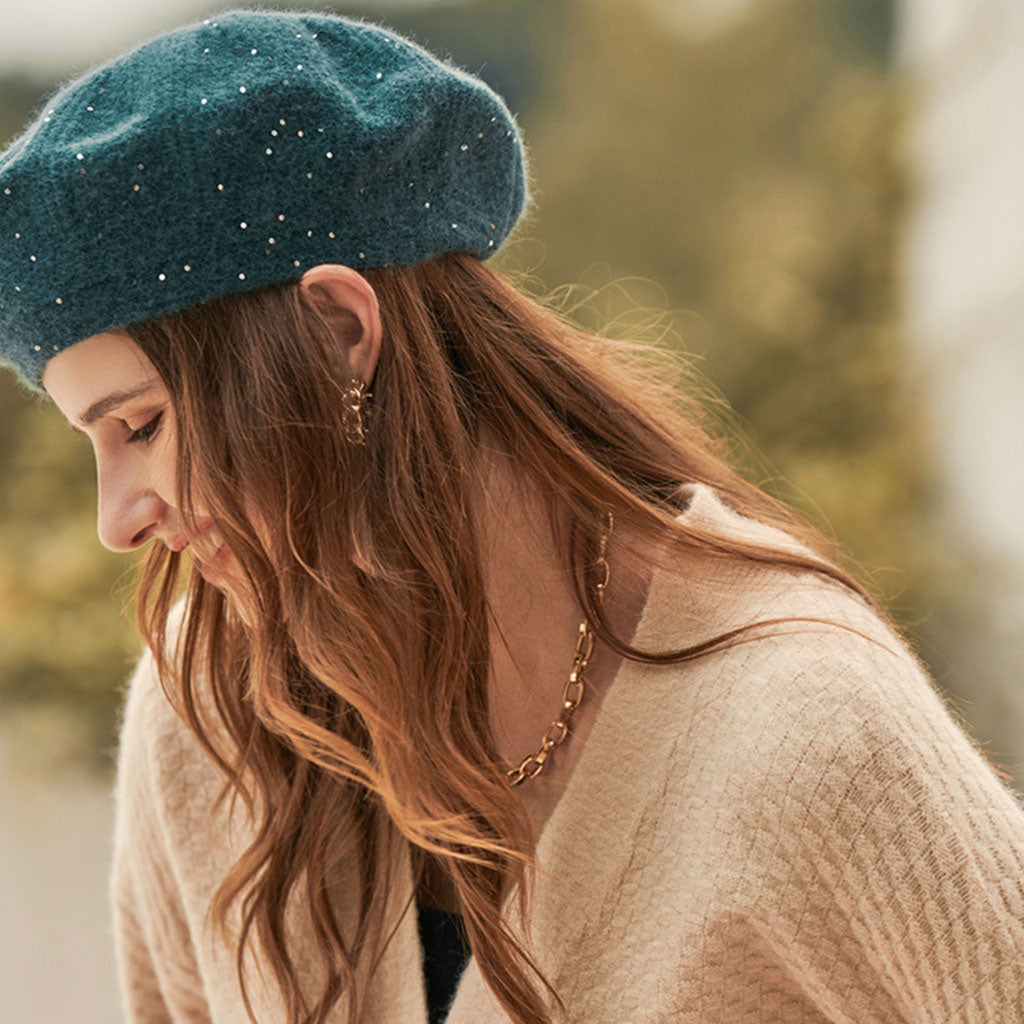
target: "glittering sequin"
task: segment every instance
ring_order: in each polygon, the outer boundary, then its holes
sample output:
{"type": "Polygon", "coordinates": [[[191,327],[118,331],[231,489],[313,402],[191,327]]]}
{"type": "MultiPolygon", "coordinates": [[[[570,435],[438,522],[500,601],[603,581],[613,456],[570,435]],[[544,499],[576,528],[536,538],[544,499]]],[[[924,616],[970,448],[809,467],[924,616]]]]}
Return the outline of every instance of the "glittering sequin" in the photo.
{"type": "MultiPolygon", "coordinates": [[[[206,143],[214,143],[215,148],[209,153],[217,159],[204,170],[207,175],[204,182],[202,176],[197,176],[196,181],[201,191],[211,187],[208,179],[218,172],[217,164],[222,172],[231,173],[238,188],[231,197],[225,197],[223,209],[219,212],[207,211],[210,215],[207,221],[212,232],[220,231],[224,235],[228,224],[235,223],[239,229],[245,231],[253,224],[257,225],[248,241],[253,242],[261,234],[260,227],[264,230],[267,218],[276,218],[283,224],[288,216],[282,212],[274,216],[265,205],[257,205],[255,200],[242,202],[240,195],[245,180],[242,176],[244,169],[241,161],[247,160],[250,168],[252,164],[251,156],[255,153],[255,147],[259,144],[256,138],[266,130],[276,142],[271,146],[264,141],[264,151],[267,156],[277,155],[278,160],[260,166],[265,170],[274,167],[280,167],[282,171],[280,182],[273,185],[277,199],[270,198],[271,202],[280,201],[288,198],[288,189],[296,189],[298,175],[304,175],[310,183],[320,172],[312,170],[313,159],[309,153],[304,153],[287,140],[287,133],[280,132],[278,126],[285,127],[289,122],[281,115],[285,112],[280,108],[285,105],[294,117],[309,121],[314,117],[321,121],[321,126],[310,125],[309,131],[318,134],[330,133],[334,137],[334,141],[344,146],[344,132],[339,133],[337,124],[326,115],[324,108],[318,108],[316,112],[307,113],[302,97],[287,98],[292,94],[281,90],[273,91],[277,83],[290,84],[290,79],[279,77],[290,60],[298,57],[304,63],[294,63],[293,68],[301,73],[305,68],[304,53],[309,52],[314,62],[313,70],[315,79],[322,73],[321,62],[333,57],[329,48],[335,44],[333,38],[329,44],[325,40],[325,48],[311,47],[307,41],[301,48],[287,43],[287,32],[282,42],[285,49],[278,53],[272,52],[275,48],[268,43],[267,62],[245,64],[244,59],[244,44],[249,43],[251,56],[262,55],[263,51],[251,43],[252,36],[239,39],[235,36],[240,48],[230,47],[230,53],[226,44],[229,31],[234,31],[234,26],[225,25],[225,34],[219,33],[219,23],[208,18],[204,24],[218,30],[217,36],[200,32],[197,41],[202,41],[204,37],[219,40],[205,48],[196,47],[191,52],[191,60],[196,68],[204,67],[203,78],[196,78],[191,89],[187,88],[181,90],[177,98],[178,105],[192,110],[194,115],[195,93],[204,88],[212,88],[216,90],[216,96],[201,95],[198,101],[203,107],[208,105],[217,98],[217,110],[201,116],[202,122],[208,126],[200,131],[206,132],[206,143]],[[272,119],[273,106],[260,108],[260,120],[254,124],[251,119],[247,120],[241,112],[248,109],[251,115],[257,111],[251,105],[260,105],[265,99],[278,105],[279,120],[275,123],[272,119]],[[252,224],[246,220],[234,221],[233,217],[238,215],[239,207],[234,205],[236,198],[256,219],[252,224]],[[231,86],[231,82],[242,76],[253,79],[254,94],[251,98],[247,96],[248,85],[231,86]],[[203,54],[212,54],[212,45],[219,46],[217,57],[211,56],[211,62],[200,61],[196,50],[202,49],[203,54]],[[210,133],[215,131],[218,137],[223,136],[223,140],[210,138],[210,133]],[[303,162],[307,164],[307,171],[302,171],[298,164],[303,162]],[[237,158],[233,159],[232,148],[238,148],[237,158]],[[269,84],[270,88],[265,96],[263,88],[264,84],[269,84]],[[265,128],[266,122],[275,126],[270,129],[265,128]],[[215,58],[217,62],[216,70],[212,65],[215,58]],[[239,94],[245,98],[245,104],[239,98],[239,94]],[[233,93],[235,101],[229,100],[233,93]],[[215,72],[214,78],[207,77],[215,72]],[[234,177],[237,170],[238,178],[234,177]],[[237,92],[231,93],[234,88],[237,92]]],[[[70,133],[54,142],[54,152],[58,154],[58,159],[64,159],[64,187],[70,189],[86,189],[95,178],[97,187],[105,189],[115,207],[123,205],[125,211],[130,209],[132,218],[139,218],[148,204],[153,204],[152,215],[155,218],[162,216],[163,193],[167,185],[164,175],[172,175],[174,152],[170,148],[167,154],[160,154],[159,159],[153,155],[158,150],[152,149],[147,150],[147,156],[150,160],[150,174],[146,175],[147,185],[147,196],[145,200],[140,199],[136,202],[119,191],[128,182],[129,190],[136,194],[141,192],[141,182],[146,165],[138,162],[136,174],[132,174],[130,167],[130,160],[132,156],[138,157],[143,151],[141,147],[124,159],[124,153],[116,154],[121,158],[120,166],[116,163],[106,163],[107,152],[103,147],[100,137],[95,128],[98,119],[83,119],[80,115],[84,112],[92,113],[99,111],[102,118],[110,116],[113,124],[122,114],[120,110],[108,111],[109,105],[104,106],[103,88],[96,89],[93,82],[93,99],[83,108],[80,101],[81,96],[85,94],[84,90],[61,110],[72,110],[73,115],[84,125],[88,123],[93,126],[77,136],[77,141],[83,142],[91,148],[89,154],[71,149],[74,141],[68,144],[68,139],[75,140],[76,136],[70,133]],[[89,174],[90,183],[82,182],[72,170],[76,166],[80,175],[89,174]],[[72,155],[77,164],[67,165],[67,155],[72,155]],[[89,169],[84,168],[84,161],[89,158],[89,169]],[[104,176],[102,181],[98,180],[101,169],[104,176]],[[136,178],[135,182],[130,181],[132,177],[136,178]]],[[[461,222],[448,221],[452,235],[447,236],[451,245],[465,244],[473,248],[480,254],[482,245],[486,244],[486,250],[481,254],[486,256],[499,245],[507,226],[508,218],[503,216],[503,225],[500,233],[494,223],[490,224],[490,234],[480,230],[482,218],[481,214],[487,212],[486,206],[481,210],[477,208],[468,209],[464,208],[462,197],[457,191],[450,192],[448,186],[441,184],[440,171],[436,172],[439,192],[444,198],[439,201],[440,205],[433,204],[433,183],[427,180],[427,175],[435,173],[428,169],[436,167],[437,150],[433,150],[426,155],[425,163],[420,164],[411,159],[404,163],[407,175],[410,171],[419,176],[417,181],[408,181],[408,190],[419,194],[414,196],[422,209],[428,212],[438,211],[438,218],[423,218],[409,223],[408,228],[430,237],[430,245],[436,242],[435,227],[443,228],[442,214],[449,216],[467,214],[469,227],[459,236],[453,233],[461,232],[461,222]],[[420,198],[425,190],[430,195],[431,199],[425,200],[420,198]],[[422,226],[418,228],[412,228],[417,221],[422,226]]],[[[395,207],[392,213],[400,226],[403,216],[407,221],[415,209],[400,202],[399,193],[389,197],[387,179],[373,177],[374,171],[368,172],[363,163],[366,157],[360,148],[352,153],[347,149],[338,155],[339,163],[335,167],[340,171],[351,163],[351,173],[356,179],[343,177],[338,182],[331,180],[329,185],[324,186],[325,195],[335,193],[342,198],[343,205],[323,208],[326,215],[321,219],[316,216],[316,207],[313,208],[314,215],[309,219],[314,223],[322,224],[332,219],[336,222],[347,223],[346,216],[354,216],[356,225],[365,210],[366,216],[372,223],[378,203],[387,203],[389,198],[395,207]],[[374,181],[372,185],[363,187],[360,183],[360,179],[374,181]],[[399,212],[404,205],[406,211],[404,215],[399,212]]],[[[513,138],[512,146],[518,144],[513,137],[518,135],[514,125],[503,117],[493,116],[486,107],[476,107],[475,125],[478,129],[482,121],[485,126],[483,130],[473,131],[473,121],[461,120],[461,125],[457,118],[445,127],[448,139],[439,139],[435,136],[431,145],[437,145],[439,141],[449,147],[443,150],[445,173],[452,176],[457,185],[462,177],[471,171],[465,169],[475,168],[477,161],[491,159],[489,152],[491,140],[500,141],[500,122],[509,125],[511,129],[505,132],[507,138],[513,138]],[[486,139],[487,145],[474,148],[474,160],[452,162],[450,156],[457,153],[466,154],[475,144],[465,141],[472,138],[482,142],[486,139]],[[451,139],[461,133],[464,137],[463,143],[451,144],[451,139]],[[494,132],[490,132],[490,126],[499,125],[494,132]]],[[[61,295],[53,296],[58,286],[63,292],[68,287],[66,283],[61,283],[63,272],[60,267],[54,272],[56,280],[46,279],[51,265],[60,263],[51,256],[51,249],[43,247],[43,256],[34,253],[28,254],[28,260],[34,264],[31,274],[32,287],[16,285],[11,282],[5,287],[0,286],[0,298],[7,303],[13,302],[14,293],[24,291],[26,300],[31,292],[36,292],[34,301],[42,306],[52,302],[62,309],[59,317],[53,317],[52,311],[48,312],[55,326],[62,321],[76,320],[80,317],[87,321],[89,311],[81,296],[75,291],[75,298],[69,303],[61,295]],[[75,306],[75,310],[69,310],[69,317],[64,319],[62,308],[66,304],[75,306]]],[[[168,282],[175,273],[174,266],[180,271],[191,276],[186,285],[195,285],[197,289],[209,284],[203,279],[209,276],[211,282],[218,276],[223,284],[226,274],[235,273],[238,281],[247,282],[247,272],[240,272],[231,269],[231,264],[226,257],[220,266],[215,265],[225,254],[217,253],[216,247],[210,251],[217,254],[217,259],[212,267],[206,265],[206,261],[201,257],[201,263],[196,266],[181,260],[182,246],[173,244],[159,251],[159,258],[167,259],[172,268],[169,272],[159,272],[156,276],[160,282],[168,282]],[[193,271],[196,276],[191,278],[193,271]]],[[[389,55],[392,45],[396,51],[402,48],[403,44],[391,38],[384,38],[388,51],[378,50],[378,71],[373,72],[364,64],[359,73],[359,86],[369,95],[375,82],[380,82],[404,64],[404,58],[389,55]],[[386,73],[380,64],[386,65],[389,69],[386,73]],[[384,56],[380,57],[382,51],[384,56]]],[[[273,266],[280,266],[280,261],[284,260],[287,266],[287,252],[297,240],[297,235],[301,231],[296,222],[289,227],[288,236],[280,240],[273,236],[264,236],[267,249],[261,259],[265,261],[269,270],[257,266],[255,280],[272,280],[273,266]],[[274,251],[280,252],[280,257],[273,257],[274,251]],[[277,242],[281,242],[281,250],[276,249],[277,242]]],[[[305,251],[308,258],[304,260],[295,258],[294,248],[292,252],[292,262],[294,267],[298,268],[308,263],[313,266],[320,260],[335,258],[342,261],[351,259],[354,229],[346,228],[346,245],[339,247],[321,245],[317,242],[313,242],[309,245],[295,245],[301,251],[305,251]]],[[[239,236],[234,236],[234,246],[237,251],[236,258],[232,261],[236,267],[239,262],[251,262],[256,266],[257,260],[247,243],[242,243],[239,236]]],[[[0,189],[0,209],[5,210],[5,220],[9,213],[14,213],[15,203],[7,204],[4,199],[11,196],[13,192],[18,192],[20,200],[28,189],[6,187],[0,189]]],[[[369,266],[375,266],[374,261],[392,249],[391,241],[387,239],[382,242],[382,251],[368,254],[364,251],[358,251],[357,258],[359,262],[367,262],[369,266]]],[[[168,290],[168,294],[173,298],[185,297],[187,293],[181,287],[187,283],[179,275],[179,281],[172,282],[173,288],[168,290]]],[[[382,138],[382,143],[375,155],[385,159],[388,157],[387,140],[382,138]]],[[[103,233],[94,228],[86,230],[87,240],[102,239],[103,233]]],[[[32,242],[33,248],[37,249],[45,244],[33,232],[25,236],[32,242]]],[[[26,258],[25,247],[9,247],[12,254],[16,253],[18,259],[26,258]]],[[[55,133],[59,135],[56,127],[40,134],[41,139],[52,139],[55,133]]],[[[326,160],[333,161],[336,156],[333,150],[319,150],[326,160]]],[[[315,231],[321,229],[307,229],[305,233],[307,239],[318,238],[315,231]]],[[[22,240],[22,232],[6,232],[2,232],[9,240],[12,233],[17,240],[22,240]]],[[[334,241],[339,238],[334,230],[324,232],[324,236],[334,241]]],[[[294,130],[296,139],[304,139],[306,134],[305,129],[294,130]]],[[[324,177],[318,184],[318,189],[324,179],[335,179],[335,172],[324,172],[324,177]]],[[[51,109],[46,111],[44,121],[48,123],[57,110],[51,109]]],[[[226,192],[226,183],[215,183],[216,189],[220,194],[226,192]]],[[[52,343],[52,335],[45,345],[35,345],[35,352],[45,349],[52,343]]],[[[53,346],[54,353],[65,346],[58,330],[57,335],[62,344],[53,346]]],[[[304,75],[296,80],[297,88],[306,82],[304,75]]],[[[310,39],[298,31],[295,35],[296,40],[310,39]]],[[[398,182],[392,177],[390,188],[394,189],[398,182]]],[[[260,204],[266,203],[266,195],[261,195],[259,199],[260,204]]],[[[400,163],[392,166],[392,173],[403,164],[400,163]]],[[[401,103],[402,97],[395,97],[394,103],[401,103]]],[[[118,89],[112,89],[112,96],[117,95],[118,89]]],[[[212,199],[207,199],[206,206],[212,205],[212,199]]],[[[8,219],[9,230],[13,228],[13,223],[8,219]]],[[[302,210],[302,219],[306,219],[306,212],[302,210]]],[[[374,92],[377,97],[385,94],[380,92],[374,92]]],[[[490,110],[499,109],[492,103],[490,110]]],[[[317,40],[317,33],[312,33],[312,38],[317,40]]],[[[389,77],[389,87],[395,79],[389,77]]],[[[25,278],[29,280],[29,273],[25,272],[25,278]]],[[[271,183],[267,182],[267,194],[271,183]]],[[[54,250],[52,255],[56,255],[59,250],[54,250]]],[[[109,241],[98,244],[109,245],[109,241]]],[[[24,227],[28,221],[21,221],[24,227]]],[[[185,240],[187,247],[193,247],[185,240]]],[[[68,330],[74,329],[76,325],[72,325],[68,330]]],[[[493,159],[497,160],[497,155],[493,154],[493,159]]],[[[244,190],[248,193],[247,183],[244,190]]],[[[26,341],[31,342],[31,335],[26,341]]],[[[397,181],[404,180],[398,176],[397,181]]],[[[146,273],[145,278],[151,280],[146,273]]],[[[300,215],[297,209],[296,216],[300,215]]]]}

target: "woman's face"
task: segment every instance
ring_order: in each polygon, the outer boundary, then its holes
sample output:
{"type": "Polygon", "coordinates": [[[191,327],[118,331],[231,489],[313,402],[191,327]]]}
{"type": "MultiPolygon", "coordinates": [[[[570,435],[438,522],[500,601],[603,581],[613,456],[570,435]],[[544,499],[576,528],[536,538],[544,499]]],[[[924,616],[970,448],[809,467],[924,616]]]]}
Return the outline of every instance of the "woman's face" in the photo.
{"type": "Polygon", "coordinates": [[[96,335],[61,352],[50,360],[43,375],[44,387],[75,430],[88,436],[96,457],[98,488],[98,532],[101,543],[112,551],[129,552],[154,539],[175,551],[188,550],[209,582],[219,582],[227,572],[232,557],[210,520],[200,515],[197,535],[187,535],[175,504],[177,452],[175,421],[170,395],[149,359],[127,333],[113,331],[96,335]]]}

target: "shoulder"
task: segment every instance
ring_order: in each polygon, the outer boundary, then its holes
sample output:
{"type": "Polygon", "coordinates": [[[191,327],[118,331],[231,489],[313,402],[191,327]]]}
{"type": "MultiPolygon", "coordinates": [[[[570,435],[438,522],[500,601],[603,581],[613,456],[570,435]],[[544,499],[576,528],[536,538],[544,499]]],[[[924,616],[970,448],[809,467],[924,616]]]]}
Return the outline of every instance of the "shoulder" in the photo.
{"type": "MultiPolygon", "coordinates": [[[[636,636],[645,646],[664,649],[713,645],[736,664],[795,677],[814,667],[847,665],[866,671],[922,671],[907,641],[858,593],[825,574],[792,566],[728,558],[703,558],[659,567],[653,578],[648,601],[636,636]]],[[[713,535],[760,544],[817,560],[817,556],[780,530],[739,515],[722,502],[709,487],[690,484],[690,504],[679,519],[713,535]]]]}
{"type": "Polygon", "coordinates": [[[1002,1019],[1022,1004],[1018,965],[1024,952],[1024,810],[1020,797],[994,773],[909,646],[854,592],[813,572],[793,573],[759,565],[741,573],[699,579],[663,574],[653,602],[648,648],[686,643],[759,621],[746,640],[680,664],[641,667],[653,699],[639,699],[631,686],[635,736],[654,740],[659,757],[637,758],[628,798],[647,793],[645,848],[658,872],[684,891],[688,905],[700,898],[686,884],[696,877],[709,905],[701,920],[727,929],[732,952],[753,935],[757,949],[803,981],[804,991],[828,992],[846,1019],[863,1019],[868,997],[874,1007],[918,1007],[930,1019],[1002,1019]]]}
{"type": "MultiPolygon", "coordinates": [[[[872,785],[880,790],[911,773],[936,794],[929,772],[942,772],[939,789],[955,777],[979,785],[996,800],[1013,799],[972,742],[967,726],[931,678],[908,643],[857,592],[816,573],[766,565],[724,566],[714,575],[658,572],[636,641],[642,649],[659,651],[696,645],[739,630],[726,645],[677,665],[643,667],[642,672],[663,708],[665,732],[697,745],[706,760],[717,764],[759,799],[805,801],[809,793],[824,794],[826,778],[844,786],[857,779],[860,796],[867,799],[872,785]]],[[[785,547],[797,543],[786,535],[735,515],[706,488],[700,488],[688,514],[701,517],[701,525],[785,547]]]]}

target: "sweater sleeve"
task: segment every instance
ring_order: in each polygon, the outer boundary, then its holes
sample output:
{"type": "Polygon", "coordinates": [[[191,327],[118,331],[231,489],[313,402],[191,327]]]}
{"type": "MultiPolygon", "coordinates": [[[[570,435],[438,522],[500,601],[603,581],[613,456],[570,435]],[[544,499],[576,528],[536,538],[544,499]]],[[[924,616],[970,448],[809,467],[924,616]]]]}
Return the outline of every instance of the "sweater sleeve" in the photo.
{"type": "Polygon", "coordinates": [[[753,847],[748,893],[752,924],[771,954],[830,1021],[920,1024],[993,1024],[1024,1020],[1024,807],[976,751],[908,650],[893,653],[852,636],[826,645],[782,687],[788,699],[759,713],[769,744],[746,804],[753,847]]]}
{"type": "Polygon", "coordinates": [[[203,995],[203,987],[183,902],[161,818],[161,800],[157,778],[160,754],[154,739],[160,729],[160,717],[167,715],[151,657],[143,656],[131,681],[122,726],[116,788],[116,815],[111,889],[116,951],[125,1017],[132,1024],[164,1024],[168,1022],[207,1022],[212,1019],[203,995]]]}

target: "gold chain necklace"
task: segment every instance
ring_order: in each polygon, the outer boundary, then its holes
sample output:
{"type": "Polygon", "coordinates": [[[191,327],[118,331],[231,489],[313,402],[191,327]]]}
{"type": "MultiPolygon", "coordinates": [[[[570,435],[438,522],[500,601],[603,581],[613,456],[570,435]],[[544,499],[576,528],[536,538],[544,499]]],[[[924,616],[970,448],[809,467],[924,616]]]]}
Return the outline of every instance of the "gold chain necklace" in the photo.
{"type": "MultiPolygon", "coordinates": [[[[518,786],[526,780],[534,778],[542,771],[551,752],[565,740],[569,731],[569,724],[573,714],[582,701],[585,691],[585,671],[594,650],[594,634],[587,618],[580,622],[572,669],[563,690],[561,709],[559,715],[548,728],[543,737],[538,751],[524,758],[518,767],[507,770],[507,776],[512,786],[518,786]]],[[[603,574],[602,578],[595,586],[598,604],[603,601],[604,593],[610,580],[610,568],[606,558],[607,545],[614,523],[612,512],[606,512],[607,527],[601,539],[596,566],[603,574]]]]}

